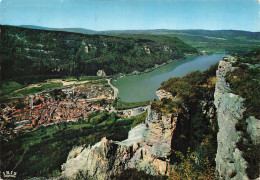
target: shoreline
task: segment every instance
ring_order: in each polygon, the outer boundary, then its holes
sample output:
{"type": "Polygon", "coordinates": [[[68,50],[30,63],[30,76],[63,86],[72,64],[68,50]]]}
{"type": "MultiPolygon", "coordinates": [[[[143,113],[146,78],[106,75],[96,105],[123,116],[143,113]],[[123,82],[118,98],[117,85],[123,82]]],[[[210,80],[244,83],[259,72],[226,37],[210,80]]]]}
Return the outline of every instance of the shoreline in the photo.
{"type": "Polygon", "coordinates": [[[166,65],[173,62],[180,60],[184,60],[189,56],[197,56],[202,54],[197,53],[199,54],[186,54],[184,58],[176,59],[169,59],[168,61],[158,65],[159,64],[155,64],[154,67],[148,68],[141,72],[137,71],[133,71],[133,72],[127,74],[121,73],[118,74],[113,77],[113,75],[111,79],[117,81],[117,80],[126,76],[138,75],[151,72],[152,71],[156,69],[166,65]]]}
{"type": "MultiPolygon", "coordinates": [[[[156,74],[164,73],[164,65],[168,65],[165,67],[174,67],[176,63],[178,67],[179,65],[184,63],[184,66],[181,66],[182,68],[181,72],[177,72],[182,74],[185,73],[185,74],[193,70],[193,65],[189,68],[185,67],[190,63],[194,60],[192,59],[198,59],[200,63],[195,64],[194,68],[195,67],[202,70],[203,71],[207,69],[212,65],[219,62],[218,60],[222,59],[223,54],[201,55],[203,54],[191,54],[184,56],[186,57],[177,61],[177,59],[167,61],[167,63],[164,63],[160,65],[154,67],[150,69],[150,71],[144,71],[140,73],[136,74],[130,73],[132,74],[126,74],[119,77],[118,76],[113,78],[112,84],[121,88],[120,93],[122,89],[122,92],[121,101],[132,102],[136,102],[145,101],[149,99],[152,100],[153,97],[159,98],[157,94],[155,97],[154,97],[153,93],[154,89],[157,90],[155,86],[154,84],[153,86],[153,81],[147,80],[147,77],[152,78],[149,76],[153,76],[156,74]],[[146,90],[147,94],[147,95],[142,92],[140,96],[137,91],[133,92],[131,90],[127,90],[128,80],[130,81],[134,88],[135,86],[138,91],[146,90]],[[147,75],[143,74],[151,71],[153,72],[147,75]],[[142,96],[146,97],[147,96],[152,97],[150,98],[146,98],[140,97],[142,96]],[[157,68],[161,68],[159,70],[153,71],[157,68]],[[148,83],[147,86],[141,83],[148,83]],[[150,91],[146,88],[150,87],[150,91]],[[132,94],[133,97],[132,97],[128,94],[132,94]],[[136,75],[141,75],[139,76],[134,76],[136,75]],[[119,79],[122,78],[125,77],[124,79],[119,79]],[[143,78],[146,80],[141,80],[143,78]],[[137,82],[139,83],[135,83],[135,81],[137,82]]],[[[156,84],[156,87],[158,82],[161,82],[158,78],[156,79],[157,78],[153,79],[156,84]]],[[[170,75],[165,75],[165,78],[170,78],[170,75]]],[[[170,71],[170,69],[168,68],[167,69],[170,71]]],[[[176,71],[175,74],[177,73],[176,71]]]]}
{"type": "Polygon", "coordinates": [[[117,97],[119,93],[118,87],[117,89],[115,86],[113,86],[111,82],[112,78],[109,79],[105,79],[109,82],[108,83],[114,91],[114,95],[113,99],[115,100],[117,97]]]}
{"type": "MultiPolygon", "coordinates": [[[[111,77],[110,79],[105,79],[107,80],[109,85],[111,86],[114,91],[114,99],[118,97],[119,92],[118,88],[113,85],[112,82],[113,80],[117,81],[117,80],[126,76],[138,75],[151,72],[152,71],[156,69],[166,65],[173,62],[180,60],[184,60],[185,59],[189,56],[193,56],[200,55],[199,53],[197,54],[185,54],[185,57],[178,59],[169,59],[168,61],[158,65],[159,64],[155,64],[154,67],[148,68],[141,72],[137,71],[134,71],[130,73],[126,74],[120,73],[111,77]]],[[[20,96],[10,97],[5,98],[4,96],[1,96],[0,101],[14,99],[20,98],[24,98],[24,96],[20,96]]],[[[18,89],[17,89],[11,93],[15,92],[19,92],[21,90],[26,89],[31,86],[40,86],[37,84],[30,84],[22,88],[18,89]]],[[[73,82],[74,86],[76,83],[77,85],[85,83],[87,83],[83,81],[83,83],[81,82],[73,82]]],[[[62,87],[68,85],[67,83],[66,85],[62,82],[66,82],[62,80],[60,82],[64,84],[63,85],[62,87]]],[[[50,81],[49,82],[45,82],[42,84],[46,84],[52,82],[50,81]]],[[[89,80],[86,81],[89,82],[89,80]]],[[[49,78],[48,80],[50,80],[49,78]]],[[[71,83],[70,85],[72,85],[71,83]]]]}
{"type": "Polygon", "coordinates": [[[145,69],[143,72],[135,71],[131,72],[133,73],[125,74],[121,73],[117,75],[114,76],[118,76],[120,77],[115,77],[111,76],[113,77],[109,79],[105,79],[107,80],[109,85],[113,88],[114,92],[114,98],[115,100],[118,96],[119,92],[118,88],[114,86],[111,82],[112,79],[112,81],[114,80],[116,81],[126,76],[138,75],[151,72],[152,71],[156,69],[166,65],[170,63],[174,62],[178,60],[184,60],[189,56],[197,56],[201,54],[186,54],[184,58],[178,59],[171,59],[166,62],[163,63],[159,65],[157,64],[154,65],[154,67],[145,69]],[[116,91],[116,95],[115,93],[116,91]]]}

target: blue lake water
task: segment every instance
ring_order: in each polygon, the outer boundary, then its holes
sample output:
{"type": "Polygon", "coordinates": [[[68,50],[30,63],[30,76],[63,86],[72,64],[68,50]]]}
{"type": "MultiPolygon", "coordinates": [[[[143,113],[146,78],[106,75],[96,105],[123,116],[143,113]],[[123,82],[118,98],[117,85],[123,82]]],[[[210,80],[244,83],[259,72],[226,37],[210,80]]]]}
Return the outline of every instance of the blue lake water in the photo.
{"type": "Polygon", "coordinates": [[[157,99],[155,92],[160,86],[162,82],[167,80],[172,77],[179,77],[196,70],[200,70],[203,71],[207,69],[212,65],[216,64],[221,60],[224,55],[222,54],[215,54],[211,55],[195,56],[190,56],[183,60],[179,60],[158,68],[150,72],[137,75],[126,76],[116,81],[112,81],[112,84],[119,89],[119,96],[122,101],[129,102],[137,102],[150,100],[157,99]]]}

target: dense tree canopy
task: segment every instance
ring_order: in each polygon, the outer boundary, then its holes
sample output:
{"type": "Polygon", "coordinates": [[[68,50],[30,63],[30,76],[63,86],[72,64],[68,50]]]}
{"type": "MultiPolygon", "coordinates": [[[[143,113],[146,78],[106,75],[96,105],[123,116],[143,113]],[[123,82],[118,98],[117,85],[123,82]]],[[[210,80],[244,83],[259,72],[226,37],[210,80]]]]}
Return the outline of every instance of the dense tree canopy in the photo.
{"type": "Polygon", "coordinates": [[[139,37],[135,38],[121,37],[98,35],[86,35],[75,33],[52,31],[30,29],[8,26],[0,26],[1,30],[0,48],[1,66],[2,67],[1,74],[2,80],[9,80],[22,81],[48,78],[49,77],[74,75],[77,76],[82,74],[89,75],[95,75],[99,69],[104,69],[106,74],[110,75],[120,73],[130,73],[134,71],[143,71],[148,68],[154,67],[155,64],[161,64],[171,59],[176,59],[183,58],[185,53],[197,53],[197,50],[186,44],[177,38],[173,37],[171,38],[162,36],[150,35],[143,38],[139,37]]]}

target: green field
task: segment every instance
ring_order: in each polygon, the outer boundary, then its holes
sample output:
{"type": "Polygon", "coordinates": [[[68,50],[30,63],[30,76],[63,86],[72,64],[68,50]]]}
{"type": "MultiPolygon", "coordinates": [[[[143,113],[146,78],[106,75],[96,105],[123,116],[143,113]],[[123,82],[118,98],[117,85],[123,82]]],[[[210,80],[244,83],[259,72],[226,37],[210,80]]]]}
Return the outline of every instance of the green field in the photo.
{"type": "Polygon", "coordinates": [[[10,93],[16,90],[20,89],[24,87],[25,86],[14,81],[8,81],[10,82],[6,82],[2,83],[1,89],[1,93],[0,96],[2,96],[10,93]]]}
{"type": "Polygon", "coordinates": [[[18,91],[18,93],[20,93],[24,95],[32,94],[40,92],[46,89],[48,89],[62,86],[64,84],[60,83],[49,83],[51,84],[46,84],[39,87],[35,87],[31,88],[18,91]]]}
{"type": "MultiPolygon", "coordinates": [[[[63,86],[63,83],[56,83],[52,82],[53,80],[54,79],[49,79],[44,81],[42,81],[38,83],[38,86],[40,87],[24,88],[29,85],[25,84],[20,84],[17,82],[15,81],[3,82],[2,81],[0,91],[1,89],[0,99],[7,99],[9,98],[18,97],[30,94],[38,93],[43,91],[47,89],[57,88],[63,86]],[[21,89],[23,90],[18,90],[21,89]]],[[[107,79],[106,81],[103,77],[93,76],[81,76],[77,81],[77,78],[75,77],[69,76],[63,79],[64,80],[67,82],[72,82],[79,83],[83,81],[89,81],[88,83],[84,83],[85,86],[100,85],[105,85],[109,86],[107,83],[107,79]]]]}
{"type": "Polygon", "coordinates": [[[16,82],[10,82],[6,83],[10,85],[6,86],[2,86],[1,91],[2,92],[0,98],[1,100],[16,97],[18,97],[30,94],[38,93],[43,91],[44,90],[52,88],[60,87],[64,84],[60,83],[53,83],[45,84],[39,87],[35,87],[21,90],[17,91],[15,91],[24,87],[24,86],[16,82]]]}
{"type": "Polygon", "coordinates": [[[143,106],[149,105],[150,103],[150,101],[136,102],[124,102],[120,100],[115,100],[114,104],[113,102],[113,106],[114,106],[116,110],[121,110],[133,108],[143,106]]]}
{"type": "Polygon", "coordinates": [[[63,79],[66,81],[86,81],[90,80],[88,81],[95,80],[99,80],[105,78],[109,78],[109,76],[104,77],[94,76],[78,76],[80,77],[72,76],[67,76],[67,77],[63,79]]]}

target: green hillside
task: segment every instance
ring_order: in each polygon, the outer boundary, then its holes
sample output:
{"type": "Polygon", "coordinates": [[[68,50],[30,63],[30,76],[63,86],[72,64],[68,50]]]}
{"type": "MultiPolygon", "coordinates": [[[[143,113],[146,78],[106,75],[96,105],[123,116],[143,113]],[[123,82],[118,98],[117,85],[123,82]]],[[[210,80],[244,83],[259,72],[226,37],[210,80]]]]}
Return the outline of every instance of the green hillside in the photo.
{"type": "Polygon", "coordinates": [[[45,79],[50,77],[65,76],[71,75],[76,76],[83,75],[95,75],[99,69],[104,69],[107,75],[111,75],[119,73],[130,73],[134,71],[143,71],[148,68],[154,67],[155,64],[161,64],[171,59],[178,59],[183,58],[185,53],[197,53],[196,49],[184,43],[176,37],[166,38],[160,35],[156,36],[135,37],[127,38],[102,35],[90,35],[58,31],[52,31],[9,26],[0,26],[1,30],[0,50],[1,68],[2,66],[1,74],[2,80],[12,80],[22,82],[28,81],[29,82],[39,79],[45,79]]]}
{"type": "Polygon", "coordinates": [[[260,32],[253,32],[238,30],[204,30],[200,29],[194,30],[170,30],[166,29],[144,30],[122,30],[100,31],[95,31],[87,29],[79,28],[66,28],[62,29],[56,28],[50,28],[34,26],[23,26],[26,27],[39,29],[63,31],[80,33],[87,34],[97,34],[110,35],[124,37],[136,37],[137,34],[142,37],[146,35],[145,39],[150,37],[147,35],[152,35],[153,38],[155,34],[156,35],[163,35],[169,38],[174,37],[178,38],[184,42],[196,48],[201,51],[206,51],[206,53],[225,53],[230,54],[234,53],[241,54],[247,54],[250,50],[260,46],[260,32]]]}
{"type": "MultiPolygon", "coordinates": [[[[196,30],[170,30],[166,29],[144,30],[123,30],[101,31],[94,31],[86,29],[78,28],[67,28],[63,29],[54,29],[56,30],[89,34],[100,34],[117,36],[124,37],[136,37],[137,34],[142,37],[146,35],[145,39],[150,37],[148,35],[163,35],[169,38],[174,37],[178,38],[184,42],[196,48],[201,51],[206,51],[206,53],[226,53],[230,54],[234,53],[241,54],[245,54],[254,48],[260,46],[260,32],[253,32],[238,30],[204,30],[200,29],[196,30]]],[[[38,27],[36,28],[49,30],[51,28],[38,27]]],[[[30,28],[35,28],[34,26],[30,28]]]]}

